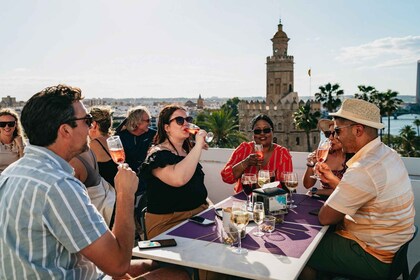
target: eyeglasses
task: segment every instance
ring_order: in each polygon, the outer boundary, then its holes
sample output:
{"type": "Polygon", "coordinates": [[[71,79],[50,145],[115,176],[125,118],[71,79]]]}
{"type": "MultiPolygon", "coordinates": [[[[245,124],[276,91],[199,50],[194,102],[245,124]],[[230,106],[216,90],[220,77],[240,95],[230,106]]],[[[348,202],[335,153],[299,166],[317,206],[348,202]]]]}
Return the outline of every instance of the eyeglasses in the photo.
{"type": "Polygon", "coordinates": [[[181,126],[182,125],[183,125],[185,121],[189,123],[192,123],[193,119],[191,116],[185,117],[186,118],[179,116],[174,118],[170,120],[169,119],[169,123],[170,123],[175,120],[177,124],[181,126]]]}
{"type": "Polygon", "coordinates": [[[329,138],[331,135],[333,138],[336,132],[334,131],[325,131],[323,132],[326,138],[329,138]]]}
{"type": "Polygon", "coordinates": [[[258,135],[262,133],[267,134],[271,132],[273,130],[270,128],[266,128],[262,129],[254,129],[253,132],[255,135],[258,135]]]}
{"type": "Polygon", "coordinates": [[[7,121],[9,122],[4,121],[2,122],[0,122],[0,127],[4,128],[5,127],[7,126],[10,127],[10,128],[15,127],[16,123],[16,121],[7,121]]]}
{"type": "Polygon", "coordinates": [[[334,129],[335,135],[336,133],[338,137],[340,133],[340,131],[341,129],[353,126],[353,125],[357,125],[355,124],[350,124],[348,125],[347,125],[339,127],[335,127],[334,129]]]}
{"type": "Polygon", "coordinates": [[[85,124],[86,123],[88,127],[91,127],[93,120],[93,116],[91,114],[87,114],[85,117],[81,118],[75,118],[71,119],[64,123],[72,122],[71,121],[81,120],[85,120],[85,124]]]}

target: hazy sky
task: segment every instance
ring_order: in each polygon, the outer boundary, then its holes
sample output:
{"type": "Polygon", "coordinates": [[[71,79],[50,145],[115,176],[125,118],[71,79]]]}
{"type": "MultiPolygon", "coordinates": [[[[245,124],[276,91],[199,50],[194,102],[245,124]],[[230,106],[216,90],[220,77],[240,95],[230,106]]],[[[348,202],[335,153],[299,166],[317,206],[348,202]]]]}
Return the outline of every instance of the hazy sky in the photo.
{"type": "Polygon", "coordinates": [[[272,54],[271,39],[277,30],[277,25],[281,17],[284,30],[290,39],[288,53],[295,58],[295,89],[302,97],[316,92],[319,86],[329,82],[339,83],[347,94],[354,94],[359,84],[371,85],[382,91],[392,89],[406,95],[415,95],[417,60],[420,60],[420,1],[356,0],[351,1],[303,0],[141,0],[1,0],[0,10],[0,96],[12,95],[19,100],[25,100],[45,87],[62,83],[80,87],[87,98],[100,97],[194,97],[232,97],[265,96],[266,57],[272,54]],[[312,68],[312,80],[310,84],[307,71],[312,68]]]}

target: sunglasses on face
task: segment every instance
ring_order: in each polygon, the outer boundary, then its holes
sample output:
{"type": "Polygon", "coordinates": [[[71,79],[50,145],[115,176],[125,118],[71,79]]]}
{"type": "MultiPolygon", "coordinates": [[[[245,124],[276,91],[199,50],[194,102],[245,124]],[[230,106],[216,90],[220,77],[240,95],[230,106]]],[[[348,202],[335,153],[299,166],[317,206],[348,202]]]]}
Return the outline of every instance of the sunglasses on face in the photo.
{"type": "Polygon", "coordinates": [[[353,125],[357,125],[355,124],[351,124],[347,125],[339,127],[335,127],[334,130],[335,133],[338,137],[340,133],[340,131],[341,129],[353,126],[353,125]]]}
{"type": "Polygon", "coordinates": [[[86,125],[89,127],[91,127],[93,120],[93,116],[90,114],[86,115],[85,117],[81,118],[74,118],[67,121],[66,123],[73,121],[81,120],[85,120],[86,125]]]}
{"type": "Polygon", "coordinates": [[[15,121],[6,121],[8,122],[2,121],[4,122],[0,122],[0,127],[4,128],[4,127],[8,126],[9,127],[15,127],[16,123],[15,121]]]}
{"type": "Polygon", "coordinates": [[[169,123],[170,123],[175,120],[177,124],[181,126],[182,125],[183,125],[185,121],[189,123],[192,123],[193,119],[191,116],[185,117],[186,118],[179,116],[174,118],[170,120],[169,119],[169,123]]]}
{"type": "Polygon", "coordinates": [[[267,134],[271,132],[271,128],[265,128],[263,129],[254,129],[253,132],[255,135],[258,135],[262,133],[267,134]]]}
{"type": "Polygon", "coordinates": [[[325,131],[323,132],[326,138],[329,138],[331,135],[333,138],[336,132],[334,131],[325,131]]]}

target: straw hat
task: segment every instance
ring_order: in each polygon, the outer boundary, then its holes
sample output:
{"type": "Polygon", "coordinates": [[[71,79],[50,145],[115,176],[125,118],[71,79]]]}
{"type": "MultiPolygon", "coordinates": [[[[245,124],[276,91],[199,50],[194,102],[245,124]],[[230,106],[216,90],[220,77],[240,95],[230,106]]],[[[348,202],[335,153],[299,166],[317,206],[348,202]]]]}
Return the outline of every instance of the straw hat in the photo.
{"type": "Polygon", "coordinates": [[[329,127],[332,125],[334,125],[334,122],[332,120],[328,119],[320,119],[318,122],[318,129],[319,129],[324,132],[327,131],[329,131],[329,127]]]}
{"type": "Polygon", "coordinates": [[[381,117],[379,108],[375,105],[364,100],[360,99],[346,99],[342,104],[339,110],[335,113],[329,113],[330,116],[340,117],[346,119],[374,128],[381,129],[385,127],[380,121],[381,117]]]}

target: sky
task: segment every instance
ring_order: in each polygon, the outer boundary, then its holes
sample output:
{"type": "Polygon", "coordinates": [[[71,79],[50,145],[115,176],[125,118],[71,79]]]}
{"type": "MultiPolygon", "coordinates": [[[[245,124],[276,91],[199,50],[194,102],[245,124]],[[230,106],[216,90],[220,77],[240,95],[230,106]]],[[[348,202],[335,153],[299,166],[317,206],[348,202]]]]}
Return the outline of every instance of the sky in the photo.
{"type": "Polygon", "coordinates": [[[358,92],[357,85],[370,85],[381,91],[391,89],[403,95],[415,95],[417,63],[420,58],[420,1],[358,0],[349,1],[339,0],[165,0],[54,0],[2,0],[0,12],[0,98],[9,95],[21,100],[26,100],[47,86],[63,83],[81,88],[86,98],[198,97],[209,98],[214,96],[231,98],[240,97],[266,96],[266,57],[272,55],[272,43],[270,39],[275,35],[280,18],[289,39],[288,55],[294,56],[294,89],[302,96],[313,95],[321,85],[328,83],[339,83],[347,96],[358,92]],[[309,67],[312,75],[308,76],[309,67]]]}

